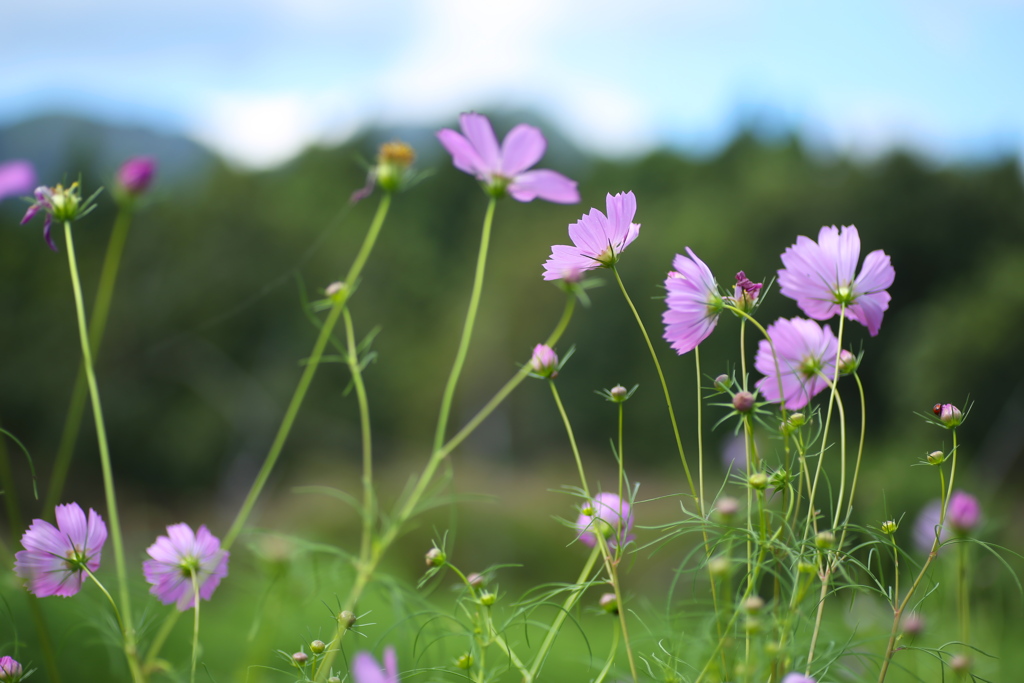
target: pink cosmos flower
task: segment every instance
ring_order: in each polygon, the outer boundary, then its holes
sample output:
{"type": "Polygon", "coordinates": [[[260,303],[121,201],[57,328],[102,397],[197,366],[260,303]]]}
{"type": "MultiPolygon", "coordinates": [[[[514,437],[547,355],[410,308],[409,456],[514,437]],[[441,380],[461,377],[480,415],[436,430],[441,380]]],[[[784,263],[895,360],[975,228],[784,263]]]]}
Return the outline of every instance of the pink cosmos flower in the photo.
{"type": "Polygon", "coordinates": [[[156,169],[156,160],[148,156],[140,156],[129,159],[121,166],[116,175],[116,181],[119,187],[131,196],[136,196],[146,191],[152,182],[156,169]]]}
{"type": "Polygon", "coordinates": [[[75,595],[81,588],[87,570],[94,573],[100,565],[102,547],[107,537],[107,529],[100,515],[90,508],[88,518],[76,502],[55,507],[57,528],[42,519],[35,519],[20,541],[25,549],[16,553],[15,573],[28,581],[26,588],[37,597],[58,596],[67,597],[75,595]]]}
{"type": "Polygon", "coordinates": [[[385,649],[383,658],[384,664],[383,669],[370,652],[360,652],[355,655],[352,667],[352,672],[354,683],[398,683],[397,657],[393,646],[385,649]]]}
{"type": "Polygon", "coordinates": [[[706,264],[698,258],[690,248],[686,247],[687,257],[677,254],[673,263],[674,270],[670,271],[664,284],[668,292],[666,299],[667,309],[663,314],[665,329],[664,337],[680,355],[687,353],[695,348],[713,332],[724,305],[716,280],[706,264]]]}
{"type": "Polygon", "coordinates": [[[766,340],[760,340],[755,360],[755,368],[765,376],[756,385],[761,394],[770,402],[784,402],[787,409],[796,410],[806,406],[812,398],[828,386],[827,377],[830,381],[834,374],[838,341],[829,326],[822,327],[818,323],[801,318],[780,319],[768,327],[767,332],[774,343],[777,356],[777,370],[771,344],[766,340]],[[780,396],[780,376],[783,396],[780,396]]]}
{"type": "Polygon", "coordinates": [[[20,663],[9,656],[0,657],[0,681],[7,683],[16,683],[23,677],[23,669],[20,663]]]}
{"type": "Polygon", "coordinates": [[[813,678],[797,672],[792,672],[783,677],[782,683],[817,683],[817,681],[813,678]]]}
{"type": "Polygon", "coordinates": [[[860,242],[858,230],[852,226],[843,226],[841,232],[834,226],[821,227],[817,242],[800,235],[795,244],[786,249],[781,258],[785,267],[778,271],[781,294],[795,300],[804,313],[814,319],[824,321],[839,313],[844,303],[846,317],[865,325],[873,337],[878,334],[884,312],[888,308],[891,296],[885,290],[892,285],[895,275],[889,256],[879,249],[866,255],[860,274],[854,275],[860,254],[860,242]]]}
{"type": "Polygon", "coordinates": [[[947,521],[951,529],[959,536],[966,536],[978,525],[981,515],[981,509],[978,499],[972,495],[960,490],[952,492],[949,500],[947,510],[947,521]]]}
{"type": "Polygon", "coordinates": [[[554,171],[543,169],[527,170],[538,162],[546,150],[546,140],[537,128],[524,124],[517,125],[508,133],[500,147],[489,120],[485,116],[474,113],[465,113],[460,116],[461,134],[451,129],[443,129],[436,134],[440,142],[452,156],[455,167],[474,176],[485,184],[488,193],[499,198],[507,194],[517,201],[528,202],[536,198],[552,202],[570,204],[580,201],[576,182],[554,171]]]}
{"type": "Polygon", "coordinates": [[[174,603],[180,612],[195,606],[195,597],[192,578],[194,572],[199,593],[203,599],[210,600],[221,579],[227,576],[229,552],[221,549],[219,539],[211,534],[205,525],[200,526],[197,534],[184,522],[167,527],[167,536],[159,536],[147,550],[150,559],[143,562],[143,569],[146,580],[153,585],[150,591],[164,604],[174,603]]]}
{"type": "Polygon", "coordinates": [[[28,161],[20,160],[8,161],[0,164],[0,201],[8,197],[24,195],[31,191],[36,182],[36,176],[34,168],[28,161]]]}
{"type": "Polygon", "coordinates": [[[539,344],[535,346],[530,362],[531,369],[537,374],[543,377],[557,377],[557,371],[559,358],[552,348],[544,344],[539,344]]]}
{"type": "Polygon", "coordinates": [[[621,253],[638,235],[640,225],[632,222],[636,211],[636,200],[632,191],[614,195],[608,194],[606,200],[607,216],[594,207],[568,228],[574,246],[558,245],[552,246],[552,254],[544,264],[543,280],[559,280],[600,267],[610,267],[616,263],[621,253]]]}
{"type": "Polygon", "coordinates": [[[635,537],[630,533],[633,523],[633,517],[630,505],[616,494],[610,493],[599,493],[586,505],[578,517],[576,524],[580,540],[590,547],[596,546],[597,538],[594,527],[598,527],[602,536],[607,539],[608,545],[613,548],[626,544],[635,537]]]}

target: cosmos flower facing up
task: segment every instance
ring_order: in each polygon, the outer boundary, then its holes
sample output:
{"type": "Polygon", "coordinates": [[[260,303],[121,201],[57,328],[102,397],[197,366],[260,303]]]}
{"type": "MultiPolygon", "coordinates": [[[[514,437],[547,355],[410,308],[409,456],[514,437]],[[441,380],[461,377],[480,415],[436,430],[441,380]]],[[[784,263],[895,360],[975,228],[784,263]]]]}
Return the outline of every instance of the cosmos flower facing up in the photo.
{"type": "Polygon", "coordinates": [[[143,568],[146,581],[153,584],[150,592],[164,604],[175,603],[178,611],[184,611],[195,605],[195,598],[192,577],[194,573],[200,597],[209,600],[222,579],[227,576],[229,552],[221,549],[219,539],[212,535],[204,524],[196,533],[184,522],[167,527],[167,536],[161,536],[146,550],[151,559],[144,561],[143,568]]]}
{"type": "Polygon", "coordinates": [[[598,493],[591,502],[586,504],[578,517],[576,524],[580,540],[590,547],[596,546],[597,538],[595,527],[599,527],[601,536],[607,539],[608,545],[613,548],[622,546],[635,538],[630,532],[633,525],[633,517],[630,505],[616,494],[610,493],[598,493]]]}
{"type": "Polygon", "coordinates": [[[860,240],[856,226],[843,226],[841,231],[834,226],[821,227],[817,242],[800,235],[795,244],[786,249],[781,258],[785,267],[778,271],[781,294],[795,300],[804,313],[813,319],[824,321],[839,313],[845,303],[845,316],[865,325],[873,337],[877,334],[891,297],[886,290],[893,283],[895,275],[889,256],[879,249],[866,255],[859,275],[855,273],[860,254],[860,240]]]}
{"type": "Polygon", "coordinates": [[[88,518],[77,502],[57,506],[55,512],[57,528],[42,519],[35,519],[20,540],[25,549],[16,553],[15,571],[17,575],[27,580],[27,589],[37,597],[58,596],[67,597],[75,595],[80,589],[88,571],[95,572],[100,565],[102,547],[107,537],[107,529],[100,515],[90,508],[88,518]]]}
{"type": "Polygon", "coordinates": [[[622,251],[638,236],[640,225],[632,222],[636,211],[636,199],[632,191],[614,195],[608,194],[606,198],[607,216],[594,207],[568,228],[574,246],[558,245],[552,246],[552,254],[544,264],[543,280],[556,280],[579,276],[580,272],[602,267],[611,267],[617,262],[622,251]]]}
{"type": "Polygon", "coordinates": [[[0,657],[0,681],[7,683],[17,683],[23,677],[23,669],[20,663],[9,656],[0,657]]]}
{"type": "Polygon", "coordinates": [[[714,329],[724,305],[716,280],[706,264],[698,258],[690,248],[686,247],[687,256],[677,254],[665,283],[668,294],[666,298],[667,309],[663,314],[665,329],[664,337],[680,355],[687,353],[692,350],[708,337],[714,329]]]}
{"type": "Polygon", "coordinates": [[[760,340],[755,360],[755,368],[766,376],[755,384],[762,395],[770,402],[784,402],[787,409],[796,410],[806,406],[812,398],[828,386],[827,377],[830,381],[834,374],[838,341],[829,326],[822,327],[818,323],[801,318],[780,319],[768,327],[767,331],[774,344],[777,360],[773,357],[771,344],[766,340],[760,340]],[[782,393],[780,397],[780,378],[782,393]]]}
{"type": "Polygon", "coordinates": [[[455,167],[474,176],[483,183],[489,195],[500,198],[507,194],[517,201],[528,202],[538,198],[551,202],[569,204],[580,201],[576,182],[554,171],[544,169],[528,170],[538,162],[546,150],[546,140],[537,128],[524,124],[517,125],[509,132],[499,147],[490,122],[485,116],[474,113],[465,113],[460,116],[461,133],[450,129],[443,129],[437,133],[438,140],[452,156],[455,167]]]}
{"type": "Polygon", "coordinates": [[[398,683],[397,657],[393,646],[385,649],[383,658],[384,666],[382,667],[370,652],[360,652],[355,655],[352,667],[352,675],[355,683],[398,683]]]}
{"type": "Polygon", "coordinates": [[[116,175],[116,182],[118,187],[129,196],[134,197],[144,193],[150,186],[154,177],[156,169],[156,162],[154,158],[146,156],[140,156],[129,159],[121,166],[116,175]]]}
{"type": "Polygon", "coordinates": [[[36,184],[36,176],[34,168],[29,162],[21,160],[8,161],[0,164],[0,201],[8,197],[13,197],[28,194],[36,184]]]}

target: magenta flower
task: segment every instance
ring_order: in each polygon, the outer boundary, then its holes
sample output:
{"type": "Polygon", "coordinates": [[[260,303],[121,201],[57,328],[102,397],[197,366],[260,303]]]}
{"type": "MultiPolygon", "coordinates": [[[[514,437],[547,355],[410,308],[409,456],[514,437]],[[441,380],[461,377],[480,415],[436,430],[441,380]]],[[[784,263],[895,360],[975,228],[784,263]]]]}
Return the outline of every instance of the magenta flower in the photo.
{"type": "Polygon", "coordinates": [[[36,176],[34,168],[28,161],[20,160],[8,161],[0,164],[0,201],[8,197],[24,195],[31,191],[36,182],[36,176]]]}
{"type": "Polygon", "coordinates": [[[553,378],[557,376],[559,358],[552,348],[544,344],[539,344],[535,346],[530,362],[530,366],[534,373],[545,378],[553,378]]]}
{"type": "Polygon", "coordinates": [[[636,211],[636,200],[632,191],[614,195],[608,194],[606,200],[607,216],[594,207],[568,228],[574,246],[558,245],[552,246],[552,254],[544,264],[543,280],[552,280],[578,278],[581,272],[601,267],[611,267],[616,263],[621,253],[638,235],[640,225],[632,222],[636,211]]]}
{"type": "Polygon", "coordinates": [[[383,658],[384,664],[383,669],[370,652],[360,652],[355,655],[352,667],[352,672],[354,683],[398,683],[397,657],[393,646],[385,649],[383,658]]]}
{"type": "Polygon", "coordinates": [[[673,263],[674,270],[670,271],[664,284],[668,292],[666,299],[667,309],[663,314],[665,329],[664,337],[680,355],[687,353],[692,350],[708,337],[714,329],[725,304],[719,292],[718,284],[706,264],[698,258],[690,248],[686,247],[687,257],[677,254],[673,263]]]}
{"type": "Polygon", "coordinates": [[[634,536],[630,534],[633,524],[633,517],[630,505],[616,494],[610,493],[598,493],[593,500],[584,506],[576,522],[580,540],[590,547],[596,546],[597,538],[595,528],[599,530],[602,537],[606,539],[609,546],[613,548],[621,546],[633,540],[634,536]]]}
{"type": "Polygon", "coordinates": [[[488,193],[498,198],[508,194],[517,201],[528,202],[536,198],[552,202],[570,204],[580,201],[576,182],[554,171],[543,169],[527,170],[538,162],[546,150],[546,140],[537,128],[524,124],[517,125],[508,133],[500,147],[489,121],[485,116],[474,113],[464,113],[459,117],[462,134],[450,129],[439,130],[436,137],[452,156],[455,167],[474,176],[485,184],[488,193]]]}
{"type": "Polygon", "coordinates": [[[763,284],[753,282],[746,276],[744,271],[739,271],[736,275],[736,282],[732,299],[732,303],[741,310],[748,313],[753,310],[763,284]]]}
{"type": "Polygon", "coordinates": [[[946,520],[953,532],[959,536],[966,536],[980,523],[981,509],[978,499],[972,495],[958,489],[951,494],[948,503],[946,520]]]}
{"type": "Polygon", "coordinates": [[[787,409],[796,410],[806,406],[812,398],[828,386],[828,382],[834,375],[838,341],[829,326],[822,327],[818,323],[801,318],[779,319],[767,328],[768,335],[774,343],[777,360],[773,357],[771,344],[766,340],[760,340],[755,360],[755,368],[766,376],[755,384],[761,394],[770,402],[784,402],[787,409]],[[780,378],[782,393],[780,397],[780,378]]]}
{"type": "Polygon", "coordinates": [[[67,597],[75,595],[81,588],[86,571],[95,572],[100,565],[102,547],[107,537],[107,529],[100,515],[90,508],[88,518],[76,502],[55,507],[57,528],[42,519],[34,519],[28,530],[23,534],[21,542],[25,550],[16,553],[15,573],[28,581],[26,588],[37,597],[58,596],[67,597]]]}
{"type": "Polygon", "coordinates": [[[16,683],[23,677],[23,669],[20,663],[9,656],[0,657],[0,681],[7,683],[16,683]]]}
{"type": "Polygon", "coordinates": [[[121,166],[116,175],[117,185],[127,194],[131,196],[140,195],[148,189],[153,179],[156,168],[156,160],[148,156],[140,156],[129,159],[121,166]]]}
{"type": "Polygon", "coordinates": [[[221,549],[219,539],[211,534],[205,525],[200,526],[196,534],[185,522],[166,527],[168,536],[161,536],[146,550],[151,559],[144,561],[143,569],[146,580],[153,585],[150,591],[164,604],[176,603],[178,611],[184,611],[195,605],[195,591],[192,578],[194,573],[199,594],[203,599],[210,600],[221,579],[227,576],[229,552],[221,549]]]}
{"type": "Polygon", "coordinates": [[[795,300],[807,316],[820,321],[828,320],[839,312],[845,303],[845,317],[865,325],[873,337],[878,334],[884,312],[889,307],[890,295],[885,290],[892,285],[895,275],[889,256],[879,249],[866,255],[860,274],[854,275],[860,254],[860,241],[857,229],[853,225],[842,227],[842,233],[834,226],[820,228],[818,242],[802,236],[780,256],[785,267],[778,271],[781,294],[795,300]]]}

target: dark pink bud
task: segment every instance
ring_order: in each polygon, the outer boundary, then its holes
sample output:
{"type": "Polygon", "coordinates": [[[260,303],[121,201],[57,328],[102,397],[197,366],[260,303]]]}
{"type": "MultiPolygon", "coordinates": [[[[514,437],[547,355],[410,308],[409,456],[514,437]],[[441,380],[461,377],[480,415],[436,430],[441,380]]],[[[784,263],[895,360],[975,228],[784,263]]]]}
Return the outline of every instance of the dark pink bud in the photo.
{"type": "Polygon", "coordinates": [[[947,511],[947,521],[954,532],[962,536],[966,535],[976,527],[980,519],[980,505],[976,497],[962,491],[954,491],[949,500],[947,511]]]}
{"type": "Polygon", "coordinates": [[[749,412],[755,406],[755,399],[754,395],[746,391],[740,391],[733,396],[732,403],[734,407],[738,412],[745,413],[749,412]]]}
{"type": "Polygon", "coordinates": [[[152,182],[156,168],[156,161],[153,157],[144,156],[131,158],[122,165],[117,173],[116,179],[119,186],[129,195],[136,196],[146,191],[152,182]]]}

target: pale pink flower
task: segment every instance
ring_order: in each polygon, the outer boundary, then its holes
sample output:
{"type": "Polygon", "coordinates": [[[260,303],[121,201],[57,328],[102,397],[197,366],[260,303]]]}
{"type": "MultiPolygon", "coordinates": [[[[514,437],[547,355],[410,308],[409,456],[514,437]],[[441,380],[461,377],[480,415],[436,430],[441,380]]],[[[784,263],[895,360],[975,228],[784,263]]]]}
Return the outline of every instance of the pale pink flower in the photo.
{"type": "Polygon", "coordinates": [[[686,247],[687,257],[677,254],[673,263],[674,270],[670,271],[665,281],[667,310],[663,313],[664,337],[680,355],[687,353],[695,348],[711,334],[725,305],[714,276],[704,262],[698,258],[690,248],[686,247]]]}
{"type": "Polygon", "coordinates": [[[75,595],[81,588],[86,576],[86,571],[95,572],[100,565],[102,547],[107,537],[107,530],[101,517],[93,510],[89,509],[88,518],[77,503],[56,506],[55,512],[57,528],[42,519],[35,519],[22,537],[21,542],[25,550],[16,553],[15,573],[28,581],[26,588],[37,597],[58,596],[66,597],[75,595]]]}
{"type": "Polygon", "coordinates": [[[32,190],[36,182],[36,176],[34,168],[28,161],[20,160],[14,160],[0,163],[0,201],[8,197],[24,195],[32,190]]]}
{"type": "Polygon", "coordinates": [[[829,326],[822,327],[818,323],[801,318],[778,320],[766,329],[774,345],[778,363],[772,353],[772,345],[766,340],[760,340],[755,360],[755,368],[766,376],[755,384],[762,395],[770,402],[784,402],[787,409],[796,410],[806,406],[813,397],[826,388],[834,375],[838,341],[829,326]],[[780,382],[783,393],[780,397],[780,382]]]}
{"type": "Polygon", "coordinates": [[[355,655],[352,666],[352,675],[355,683],[398,683],[398,677],[397,656],[393,647],[389,647],[384,650],[383,666],[368,652],[360,652],[355,655]]]}
{"type": "Polygon", "coordinates": [[[227,577],[229,553],[221,548],[219,539],[211,534],[205,525],[200,526],[196,534],[185,522],[167,526],[167,536],[160,536],[146,551],[151,559],[144,561],[143,569],[146,580],[153,585],[150,591],[164,604],[175,603],[178,611],[184,611],[195,605],[195,590],[192,577],[194,573],[200,597],[209,601],[222,578],[227,577]]]}
{"type": "Polygon", "coordinates": [[[571,274],[575,274],[600,267],[611,267],[616,263],[622,251],[638,236],[640,225],[632,222],[636,211],[636,200],[632,191],[614,195],[608,194],[606,198],[607,216],[594,207],[578,221],[569,226],[568,230],[574,246],[556,245],[552,247],[552,254],[544,264],[543,280],[560,280],[571,274]]]}
{"type": "Polygon", "coordinates": [[[9,656],[0,657],[0,682],[7,683],[16,683],[22,679],[24,671],[21,664],[9,656]]]}
{"type": "Polygon", "coordinates": [[[597,543],[597,534],[595,528],[612,548],[624,545],[635,538],[630,532],[633,525],[631,506],[614,493],[598,493],[592,500],[586,504],[577,519],[576,526],[580,540],[593,548],[597,543]]]}

